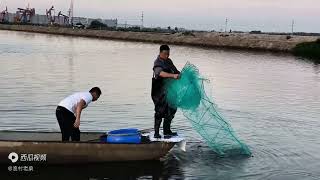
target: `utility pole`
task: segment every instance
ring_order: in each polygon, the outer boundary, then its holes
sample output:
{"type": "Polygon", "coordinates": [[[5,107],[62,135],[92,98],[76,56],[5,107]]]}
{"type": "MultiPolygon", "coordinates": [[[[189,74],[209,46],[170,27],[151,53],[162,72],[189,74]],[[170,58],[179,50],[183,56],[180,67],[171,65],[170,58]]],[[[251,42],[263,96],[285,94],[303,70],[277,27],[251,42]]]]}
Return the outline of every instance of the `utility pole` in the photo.
{"type": "Polygon", "coordinates": [[[226,18],[225,23],[225,32],[227,32],[228,20],[228,18],[226,18]]]}
{"type": "Polygon", "coordinates": [[[69,20],[69,24],[73,26],[73,4],[74,4],[73,0],[71,0],[70,7],[68,12],[69,20]]]}
{"type": "Polygon", "coordinates": [[[144,12],[142,10],[141,19],[141,29],[143,29],[144,25],[144,12]]]}
{"type": "Polygon", "coordinates": [[[292,20],[291,28],[292,36],[294,33],[294,28],[295,22],[296,21],[292,20]]]}

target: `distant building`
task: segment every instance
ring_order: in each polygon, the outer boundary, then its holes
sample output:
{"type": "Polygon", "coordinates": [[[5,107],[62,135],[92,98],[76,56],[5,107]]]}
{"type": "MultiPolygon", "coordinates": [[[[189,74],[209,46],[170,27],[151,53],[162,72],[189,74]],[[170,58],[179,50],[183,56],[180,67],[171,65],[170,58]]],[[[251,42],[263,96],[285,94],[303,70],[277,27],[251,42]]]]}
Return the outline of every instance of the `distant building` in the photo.
{"type": "Polygon", "coordinates": [[[0,22],[8,22],[9,16],[8,18],[8,13],[1,13],[0,16],[0,22]]]}
{"type": "MultiPolygon", "coordinates": [[[[0,19],[4,22],[15,23],[20,22],[24,22],[32,24],[43,25],[48,25],[49,23],[49,19],[47,15],[43,15],[35,14],[31,16],[21,17],[21,12],[20,14],[18,10],[16,13],[7,13],[4,17],[0,17],[0,19]],[[19,21],[16,20],[19,19],[19,21]]],[[[80,17],[73,17],[73,24],[81,23],[87,27],[91,24],[92,21],[96,20],[102,23],[107,25],[109,27],[117,27],[118,23],[117,19],[99,19],[80,17]]],[[[69,21],[68,17],[60,16],[55,16],[54,19],[54,24],[60,25],[61,26],[65,26],[69,25],[69,21]]]]}
{"type": "Polygon", "coordinates": [[[81,23],[82,24],[86,26],[88,25],[88,18],[80,17],[73,17],[73,24],[81,23]]]}
{"type": "Polygon", "coordinates": [[[44,25],[48,25],[49,21],[47,16],[45,15],[41,15],[37,14],[32,17],[31,18],[31,22],[30,22],[31,24],[44,25]]]}
{"type": "Polygon", "coordinates": [[[14,22],[15,16],[16,15],[12,13],[8,13],[8,22],[12,22],[10,23],[14,22]]]}
{"type": "Polygon", "coordinates": [[[55,16],[54,19],[54,21],[55,19],[54,24],[57,24],[61,26],[67,26],[69,24],[68,19],[62,16],[55,16]]]}
{"type": "Polygon", "coordinates": [[[16,14],[12,13],[6,13],[4,14],[0,14],[0,22],[5,23],[12,23],[16,20],[15,19],[16,14]]]}

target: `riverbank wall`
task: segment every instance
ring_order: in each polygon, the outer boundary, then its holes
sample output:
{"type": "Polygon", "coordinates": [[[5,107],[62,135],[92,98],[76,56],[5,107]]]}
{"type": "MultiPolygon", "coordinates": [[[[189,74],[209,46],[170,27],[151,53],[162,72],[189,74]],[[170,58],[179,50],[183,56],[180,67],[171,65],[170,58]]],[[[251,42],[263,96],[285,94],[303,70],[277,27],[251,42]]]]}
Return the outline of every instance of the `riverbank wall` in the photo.
{"type": "Polygon", "coordinates": [[[0,30],[25,31],[23,32],[41,33],[61,35],[104,39],[117,40],[132,41],[156,43],[163,43],[167,44],[195,46],[218,48],[243,49],[250,50],[260,50],[282,52],[292,52],[295,47],[300,43],[316,41],[319,37],[315,36],[277,35],[261,34],[239,33],[229,33],[207,32],[195,32],[185,33],[181,32],[177,33],[142,32],[113,31],[101,30],[79,29],[59,27],[24,25],[16,25],[0,24],[0,30]]]}

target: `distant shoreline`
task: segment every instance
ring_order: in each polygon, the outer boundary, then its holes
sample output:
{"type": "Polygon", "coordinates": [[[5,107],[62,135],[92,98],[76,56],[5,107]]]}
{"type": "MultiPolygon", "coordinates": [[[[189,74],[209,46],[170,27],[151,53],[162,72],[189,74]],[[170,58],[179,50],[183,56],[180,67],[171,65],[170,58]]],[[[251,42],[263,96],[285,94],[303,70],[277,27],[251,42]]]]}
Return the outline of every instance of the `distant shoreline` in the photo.
{"type": "Polygon", "coordinates": [[[267,51],[278,52],[285,52],[292,53],[294,48],[301,43],[316,41],[320,36],[299,36],[295,35],[291,36],[287,35],[252,34],[246,33],[229,33],[207,32],[177,33],[172,34],[168,33],[146,32],[135,32],[113,31],[102,30],[80,29],[75,29],[63,27],[31,26],[33,25],[16,25],[0,24],[0,30],[23,31],[25,32],[40,33],[73,36],[94,38],[116,40],[133,41],[140,42],[161,43],[192,46],[216,48],[222,48],[267,51]]]}

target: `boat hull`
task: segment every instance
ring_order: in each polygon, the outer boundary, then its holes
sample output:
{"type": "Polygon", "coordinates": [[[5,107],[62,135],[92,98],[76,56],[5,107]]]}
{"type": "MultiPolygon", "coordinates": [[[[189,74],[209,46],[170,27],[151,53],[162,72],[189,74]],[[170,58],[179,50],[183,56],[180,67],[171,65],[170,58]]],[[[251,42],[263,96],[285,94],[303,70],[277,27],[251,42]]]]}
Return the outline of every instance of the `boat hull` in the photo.
{"type": "Polygon", "coordinates": [[[1,140],[1,132],[0,135],[0,163],[13,163],[8,159],[8,155],[12,152],[19,154],[36,154],[45,155],[46,157],[45,161],[35,162],[37,163],[54,164],[77,163],[94,163],[105,162],[128,161],[160,160],[162,158],[171,150],[176,143],[160,142],[154,142],[142,144],[110,144],[99,142],[72,142],[50,141],[31,140],[30,137],[27,141],[17,140],[1,140]]]}

